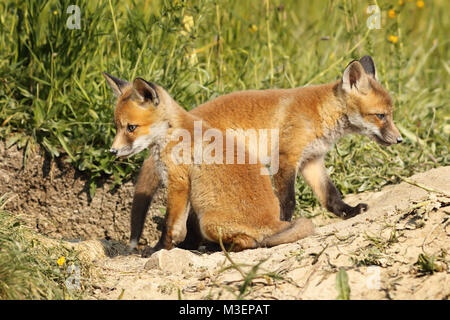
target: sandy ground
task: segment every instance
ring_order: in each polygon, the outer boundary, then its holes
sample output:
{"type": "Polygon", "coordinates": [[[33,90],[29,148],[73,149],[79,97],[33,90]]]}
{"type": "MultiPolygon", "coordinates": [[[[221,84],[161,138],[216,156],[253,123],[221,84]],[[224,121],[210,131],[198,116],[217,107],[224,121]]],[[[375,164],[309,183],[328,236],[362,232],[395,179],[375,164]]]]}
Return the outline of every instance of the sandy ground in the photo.
{"type": "MultiPolygon", "coordinates": [[[[76,171],[62,159],[51,160],[44,157],[37,151],[29,155],[27,165],[23,169],[23,153],[14,147],[6,148],[5,143],[0,141],[0,194],[8,194],[7,210],[16,213],[29,225],[51,242],[59,239],[84,241],[65,243],[76,248],[97,269],[90,278],[81,280],[93,287],[90,299],[231,299],[235,298],[256,299],[336,299],[344,290],[337,288],[338,273],[345,271],[348,280],[339,281],[345,288],[348,284],[350,299],[448,299],[450,295],[449,255],[450,249],[450,167],[442,167],[415,175],[406,182],[385,187],[380,191],[347,196],[346,201],[351,204],[369,203],[370,211],[344,222],[319,208],[313,221],[317,228],[315,235],[294,243],[274,247],[249,250],[225,256],[223,252],[188,251],[179,249],[159,252],[149,259],[143,259],[135,252],[128,252],[126,244],[129,234],[129,215],[134,187],[131,180],[113,192],[105,179],[91,200],[88,195],[87,177],[76,171]]],[[[158,225],[162,222],[160,208],[165,207],[165,191],[160,189],[149,212],[143,237],[145,242],[154,244],[159,236],[158,225]]]]}
{"type": "Polygon", "coordinates": [[[449,253],[450,249],[450,167],[442,167],[414,175],[406,182],[385,187],[382,191],[347,196],[346,201],[353,204],[363,201],[369,204],[369,212],[345,221],[330,218],[321,213],[313,220],[318,227],[315,235],[294,243],[282,245],[272,248],[262,248],[229,254],[227,258],[223,252],[195,252],[178,249],[160,251],[148,259],[141,258],[137,253],[128,254],[123,244],[108,242],[91,241],[85,247],[91,253],[91,258],[100,271],[100,277],[88,280],[95,284],[92,299],[232,299],[240,297],[247,299],[336,299],[341,292],[348,292],[337,285],[338,272],[343,269],[348,277],[343,283],[348,285],[350,299],[448,299],[450,295],[449,253]]]}

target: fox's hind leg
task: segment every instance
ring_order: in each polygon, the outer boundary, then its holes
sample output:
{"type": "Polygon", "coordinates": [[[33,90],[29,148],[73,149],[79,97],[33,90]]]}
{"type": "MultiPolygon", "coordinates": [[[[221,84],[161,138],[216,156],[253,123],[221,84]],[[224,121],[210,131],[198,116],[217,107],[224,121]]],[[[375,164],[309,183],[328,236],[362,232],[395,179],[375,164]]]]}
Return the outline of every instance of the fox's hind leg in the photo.
{"type": "Polygon", "coordinates": [[[257,247],[257,243],[255,239],[245,234],[237,234],[232,237],[231,242],[231,250],[237,252],[241,251],[245,249],[255,248],[257,247]]]}
{"type": "Polygon", "coordinates": [[[229,221],[229,219],[223,218],[225,215],[221,213],[214,213],[210,212],[203,215],[200,222],[200,229],[205,239],[219,244],[221,239],[223,243],[227,247],[231,246],[231,251],[241,251],[245,249],[256,248],[258,244],[255,238],[251,235],[252,233],[250,229],[244,225],[229,221]]]}
{"type": "Polygon", "coordinates": [[[263,225],[256,226],[250,222],[243,222],[239,223],[230,221],[229,217],[221,213],[214,214],[211,212],[204,215],[200,223],[202,233],[205,238],[218,244],[221,238],[224,244],[231,245],[231,250],[236,251],[260,247],[270,247],[286,243],[290,243],[314,234],[314,226],[310,220],[301,218],[291,222],[276,220],[265,221],[263,225]]]}

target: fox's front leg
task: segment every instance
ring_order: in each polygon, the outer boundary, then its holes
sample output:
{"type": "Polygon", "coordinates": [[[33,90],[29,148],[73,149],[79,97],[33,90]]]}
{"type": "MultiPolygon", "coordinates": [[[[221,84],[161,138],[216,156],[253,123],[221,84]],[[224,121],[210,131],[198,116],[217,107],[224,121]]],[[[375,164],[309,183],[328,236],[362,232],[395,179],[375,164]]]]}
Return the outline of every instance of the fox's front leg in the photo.
{"type": "Polygon", "coordinates": [[[345,219],[355,216],[367,210],[368,208],[367,204],[361,203],[354,207],[347,204],[342,200],[342,196],[338,189],[334,185],[327,173],[324,163],[324,157],[318,157],[304,163],[300,169],[304,178],[318,198],[321,204],[336,215],[345,219]]]}
{"type": "Polygon", "coordinates": [[[190,208],[189,197],[189,185],[187,176],[184,177],[178,173],[171,175],[169,171],[168,184],[168,201],[165,222],[160,240],[154,248],[147,247],[143,250],[142,257],[147,257],[161,249],[172,249],[174,245],[180,243],[185,239],[187,231],[186,227],[186,223],[189,213],[190,208]]]}
{"type": "Polygon", "coordinates": [[[136,183],[131,212],[131,224],[130,247],[133,248],[137,245],[141,236],[145,222],[146,216],[153,197],[160,184],[160,179],[153,159],[150,157],[146,160],[145,160],[141,169],[136,183]]]}
{"type": "Polygon", "coordinates": [[[295,184],[297,173],[297,161],[288,158],[287,154],[279,154],[279,169],[277,173],[273,176],[273,180],[275,189],[275,193],[280,203],[280,220],[285,221],[290,221],[295,210],[295,184]]]}

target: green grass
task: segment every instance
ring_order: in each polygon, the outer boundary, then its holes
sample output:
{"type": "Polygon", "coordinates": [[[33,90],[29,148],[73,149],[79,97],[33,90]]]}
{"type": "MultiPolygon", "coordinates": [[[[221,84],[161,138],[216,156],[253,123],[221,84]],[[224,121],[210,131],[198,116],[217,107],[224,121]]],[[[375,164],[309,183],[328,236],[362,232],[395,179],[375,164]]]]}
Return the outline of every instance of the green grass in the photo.
{"type": "Polygon", "coordinates": [[[18,218],[3,210],[2,205],[5,199],[3,195],[0,199],[0,300],[13,299],[79,299],[84,297],[84,293],[87,288],[84,281],[89,273],[89,266],[78,259],[78,254],[73,250],[69,250],[61,245],[49,244],[42,241],[43,239],[23,224],[18,218]],[[75,276],[67,270],[71,264],[80,268],[80,288],[68,288],[65,283],[75,276]],[[58,261],[63,256],[65,260],[62,266],[58,265],[58,261]]]}
{"type": "MultiPolygon", "coordinates": [[[[180,104],[190,109],[221,94],[244,89],[288,88],[310,84],[326,83],[339,78],[347,63],[366,54],[374,56],[381,82],[391,93],[395,102],[395,119],[406,141],[402,145],[383,148],[364,137],[352,136],[341,140],[326,159],[333,180],[344,194],[376,189],[399,180],[398,175],[405,176],[449,163],[448,153],[450,128],[449,95],[449,20],[447,16],[450,6],[446,0],[426,1],[422,9],[413,1],[378,1],[381,11],[381,29],[368,31],[366,7],[375,1],[340,0],[336,1],[292,1],[270,0],[267,6],[263,1],[213,1],[209,0],[189,1],[102,1],[4,0],[0,6],[0,137],[23,148],[26,155],[36,143],[53,156],[63,156],[78,169],[86,172],[91,178],[91,190],[95,191],[95,183],[101,175],[112,175],[116,184],[130,178],[139,167],[145,153],[128,160],[114,160],[107,152],[114,136],[113,115],[114,99],[101,74],[102,70],[127,80],[139,76],[165,86],[180,104]],[[75,3],[81,7],[81,30],[68,30],[66,7],[75,3]],[[193,26],[183,22],[186,15],[192,17],[193,26]],[[389,18],[387,12],[391,9],[396,10],[396,18],[389,18]],[[388,41],[390,34],[399,37],[395,44],[388,41]]],[[[299,179],[297,186],[299,209],[317,203],[309,188],[299,179]]]]}

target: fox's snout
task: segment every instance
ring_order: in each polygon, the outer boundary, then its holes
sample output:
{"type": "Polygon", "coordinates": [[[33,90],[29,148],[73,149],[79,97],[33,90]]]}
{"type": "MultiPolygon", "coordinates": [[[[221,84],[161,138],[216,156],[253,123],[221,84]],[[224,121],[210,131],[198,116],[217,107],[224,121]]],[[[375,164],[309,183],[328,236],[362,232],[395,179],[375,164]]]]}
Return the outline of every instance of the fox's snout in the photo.
{"type": "Polygon", "coordinates": [[[398,129],[395,125],[392,119],[382,127],[380,131],[380,134],[383,139],[385,143],[390,145],[393,144],[398,144],[404,141],[398,129]]]}
{"type": "Polygon", "coordinates": [[[118,130],[115,137],[113,142],[109,150],[108,150],[110,154],[115,156],[116,157],[127,157],[132,155],[133,151],[133,143],[128,141],[124,135],[123,130],[118,130]]]}
{"type": "Polygon", "coordinates": [[[403,142],[403,140],[402,136],[397,136],[396,138],[387,140],[388,139],[383,139],[385,143],[389,145],[394,144],[398,144],[403,142]]]}
{"type": "Polygon", "coordinates": [[[109,151],[112,155],[117,155],[118,151],[118,150],[114,148],[110,148],[109,151]]]}

